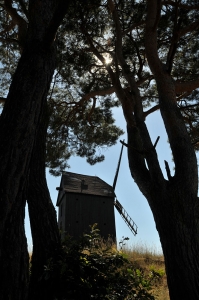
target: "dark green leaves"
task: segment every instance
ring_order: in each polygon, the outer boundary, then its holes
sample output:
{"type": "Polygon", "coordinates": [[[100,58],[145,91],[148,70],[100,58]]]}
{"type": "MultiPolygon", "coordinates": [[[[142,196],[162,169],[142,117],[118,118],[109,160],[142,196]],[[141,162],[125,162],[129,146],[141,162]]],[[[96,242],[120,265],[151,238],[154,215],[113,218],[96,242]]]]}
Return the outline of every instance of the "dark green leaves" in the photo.
{"type": "Polygon", "coordinates": [[[153,279],[156,278],[152,275],[148,276],[144,274],[143,270],[135,267],[122,253],[115,250],[109,242],[104,244],[100,238],[99,231],[94,223],[89,234],[85,234],[83,238],[78,242],[73,241],[70,237],[67,236],[63,244],[63,250],[57,263],[53,263],[52,259],[45,268],[44,275],[48,283],[50,281],[57,284],[54,295],[56,299],[98,299],[121,300],[129,299],[148,300],[154,300],[154,298],[149,291],[153,284],[153,279]]]}

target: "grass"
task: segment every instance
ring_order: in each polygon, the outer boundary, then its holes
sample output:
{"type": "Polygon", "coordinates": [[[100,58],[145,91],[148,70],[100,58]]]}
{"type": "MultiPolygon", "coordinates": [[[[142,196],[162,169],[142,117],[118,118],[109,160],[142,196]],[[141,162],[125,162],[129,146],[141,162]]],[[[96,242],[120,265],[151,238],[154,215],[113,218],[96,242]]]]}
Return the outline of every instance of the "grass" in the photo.
{"type": "Polygon", "coordinates": [[[161,278],[156,284],[151,291],[156,300],[168,300],[170,299],[167,284],[167,280],[165,270],[164,256],[161,252],[156,250],[155,247],[149,247],[141,243],[140,243],[130,246],[130,247],[125,245],[121,247],[121,251],[126,254],[128,259],[137,267],[135,268],[141,268],[143,269],[145,274],[150,274],[150,272],[156,272],[161,275],[160,276],[161,278]]]}
{"type": "MultiPolygon", "coordinates": [[[[164,258],[163,254],[159,251],[153,246],[149,247],[149,246],[141,243],[135,244],[130,246],[125,244],[125,238],[124,241],[120,243],[120,246],[116,250],[123,253],[128,260],[132,262],[136,269],[141,269],[146,276],[150,276],[153,272],[159,275],[159,280],[154,284],[153,282],[151,293],[155,298],[157,300],[170,300],[167,284],[167,280],[165,270],[164,258]]],[[[102,248],[106,248],[107,245],[102,242],[101,245],[102,248]]],[[[29,252],[31,258],[32,252],[29,252]]]]}

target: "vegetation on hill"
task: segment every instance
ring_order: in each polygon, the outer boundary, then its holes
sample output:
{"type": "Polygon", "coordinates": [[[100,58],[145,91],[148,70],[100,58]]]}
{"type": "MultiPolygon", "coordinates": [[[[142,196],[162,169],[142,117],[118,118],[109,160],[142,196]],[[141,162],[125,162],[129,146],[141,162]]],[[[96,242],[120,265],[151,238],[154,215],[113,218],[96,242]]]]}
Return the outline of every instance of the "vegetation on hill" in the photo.
{"type": "Polygon", "coordinates": [[[88,299],[99,299],[122,300],[126,299],[149,300],[157,299],[162,300],[170,299],[165,295],[168,295],[164,265],[164,261],[160,255],[154,255],[148,251],[132,250],[124,249],[126,237],[120,243],[120,249],[116,250],[111,240],[103,242],[99,235],[99,231],[94,223],[89,234],[85,234],[79,241],[75,241],[67,235],[62,245],[62,251],[59,255],[59,259],[54,261],[53,258],[48,261],[43,276],[49,286],[54,287],[52,290],[55,299],[88,299]]]}

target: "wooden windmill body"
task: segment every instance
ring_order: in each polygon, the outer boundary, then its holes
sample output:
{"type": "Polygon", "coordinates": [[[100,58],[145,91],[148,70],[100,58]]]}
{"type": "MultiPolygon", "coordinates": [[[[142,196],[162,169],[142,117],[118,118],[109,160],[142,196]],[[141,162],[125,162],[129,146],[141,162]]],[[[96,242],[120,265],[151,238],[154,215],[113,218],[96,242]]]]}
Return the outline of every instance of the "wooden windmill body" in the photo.
{"type": "Polygon", "coordinates": [[[116,198],[115,192],[114,192],[119,171],[123,148],[123,145],[122,147],[114,181],[112,186],[108,184],[97,176],[92,176],[68,172],[63,172],[61,180],[60,187],[56,189],[59,191],[57,200],[58,212],[58,225],[61,231],[70,235],[77,239],[85,233],[89,231],[89,226],[97,222],[102,238],[107,239],[110,237],[116,242],[115,214],[114,210],[114,206],[135,236],[137,233],[137,226],[126,211],[121,204],[116,198]]]}
{"type": "Polygon", "coordinates": [[[79,174],[68,172],[64,172],[61,179],[57,204],[59,208],[58,217],[58,225],[61,230],[76,238],[89,231],[89,226],[97,222],[102,238],[107,239],[109,235],[114,240],[116,240],[115,220],[114,209],[114,203],[115,195],[112,187],[98,177],[79,174]]]}

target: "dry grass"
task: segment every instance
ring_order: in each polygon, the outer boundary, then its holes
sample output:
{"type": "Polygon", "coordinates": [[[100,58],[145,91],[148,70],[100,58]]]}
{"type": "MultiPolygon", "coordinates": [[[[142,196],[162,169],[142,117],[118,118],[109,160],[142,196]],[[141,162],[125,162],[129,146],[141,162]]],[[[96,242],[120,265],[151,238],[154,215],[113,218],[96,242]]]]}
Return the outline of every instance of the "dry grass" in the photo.
{"type": "MultiPolygon", "coordinates": [[[[124,245],[121,249],[116,249],[113,245],[113,243],[109,241],[108,246],[109,246],[114,250],[115,248],[115,251],[120,250],[124,253],[125,253],[127,257],[133,264],[136,268],[141,268],[143,269],[145,274],[149,274],[151,271],[155,271],[161,274],[163,274],[160,281],[158,281],[151,292],[155,298],[157,300],[170,300],[167,284],[167,281],[165,271],[164,257],[160,250],[158,251],[154,246],[150,247],[139,242],[139,243],[129,247],[129,246],[124,245]]],[[[107,248],[107,243],[104,244],[101,240],[100,244],[102,248],[107,248]]],[[[32,251],[29,251],[30,258],[30,260],[32,255],[32,251]]]]}
{"type": "Polygon", "coordinates": [[[152,271],[156,271],[162,275],[161,280],[157,282],[156,287],[155,285],[152,291],[151,291],[154,296],[156,300],[168,300],[170,299],[167,285],[167,281],[165,271],[164,257],[162,253],[153,247],[149,248],[149,247],[140,243],[139,244],[131,246],[131,247],[124,246],[122,250],[125,254],[127,254],[128,259],[132,261],[136,266],[138,268],[142,268],[146,274],[148,274],[152,271]]]}

